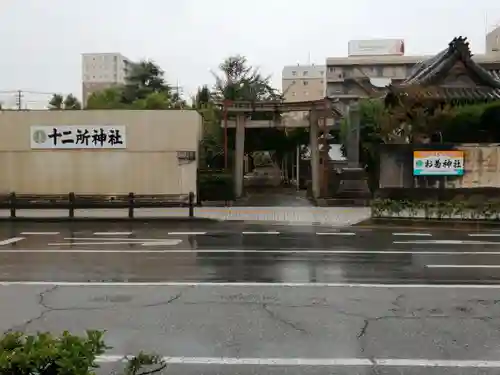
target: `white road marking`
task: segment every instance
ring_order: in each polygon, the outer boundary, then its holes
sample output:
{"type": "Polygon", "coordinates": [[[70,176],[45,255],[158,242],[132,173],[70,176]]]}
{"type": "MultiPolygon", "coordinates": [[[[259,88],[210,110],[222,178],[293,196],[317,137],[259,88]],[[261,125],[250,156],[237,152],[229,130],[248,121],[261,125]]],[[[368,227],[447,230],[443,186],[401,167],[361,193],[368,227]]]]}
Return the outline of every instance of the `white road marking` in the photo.
{"type": "Polygon", "coordinates": [[[392,233],[393,236],[432,236],[432,234],[428,233],[420,233],[412,232],[409,232],[405,233],[392,233]]]}
{"type": "Polygon", "coordinates": [[[170,240],[166,238],[136,238],[132,237],[118,238],[113,237],[111,238],[107,238],[85,237],[65,237],[64,240],[79,241],[79,240],[84,241],[102,241],[104,240],[109,242],[118,241],[124,241],[128,242],[132,241],[141,242],[148,242],[161,241],[170,240]]]}
{"type": "Polygon", "coordinates": [[[107,235],[113,236],[114,235],[132,235],[133,232],[94,232],[94,235],[106,236],[107,235]]]}
{"type": "Polygon", "coordinates": [[[77,241],[73,242],[66,242],[48,243],[48,246],[66,246],[87,245],[122,245],[139,244],[137,245],[144,243],[144,241],[108,241],[104,242],[104,241],[100,242],[96,241],[90,242],[80,242],[77,241]]]}
{"type": "Polygon", "coordinates": [[[458,264],[452,265],[451,265],[431,264],[427,265],[425,265],[425,267],[430,268],[457,268],[461,269],[480,268],[492,268],[490,269],[496,268],[500,268],[500,265],[456,265],[458,264]]]}
{"type": "Polygon", "coordinates": [[[25,239],[25,237],[14,237],[1,241],[0,242],[0,246],[11,244],[18,242],[25,239]]]}
{"type": "Polygon", "coordinates": [[[470,237],[500,237],[500,233],[471,233],[467,235],[470,237]]]}
{"type": "Polygon", "coordinates": [[[60,234],[60,232],[21,232],[21,235],[56,235],[60,234]]]}
{"type": "Polygon", "coordinates": [[[347,232],[317,232],[316,235],[330,235],[347,236],[355,236],[356,234],[357,233],[347,232]]]}
{"type": "Polygon", "coordinates": [[[144,240],[140,241],[136,240],[126,241],[104,241],[100,242],[96,241],[86,242],[77,242],[79,241],[71,242],[49,243],[48,242],[48,246],[73,246],[82,245],[86,246],[91,245],[89,246],[102,245],[128,245],[135,244],[145,246],[171,246],[179,244],[183,241],[179,239],[165,239],[163,240],[154,240],[156,241],[148,240],[144,241],[144,240]]]}
{"type": "Polygon", "coordinates": [[[168,235],[204,235],[208,232],[168,232],[168,235]]]}
{"type": "Polygon", "coordinates": [[[160,241],[150,242],[144,242],[143,241],[142,246],[172,246],[177,245],[183,242],[182,240],[178,239],[171,239],[169,240],[160,241]]]}
{"type": "MultiPolygon", "coordinates": [[[[310,250],[306,249],[284,250],[244,249],[183,249],[161,250],[153,250],[127,249],[119,250],[97,249],[86,250],[80,249],[0,249],[0,253],[63,253],[67,252],[84,253],[164,253],[215,253],[250,253],[291,254],[304,255],[311,254],[330,255],[363,254],[402,255],[400,256],[417,255],[454,255],[458,256],[463,255],[500,255],[500,251],[436,251],[374,250],[310,250]]],[[[98,242],[48,243],[49,246],[91,245],[102,244],[108,245],[123,244],[134,244],[146,246],[164,246],[166,241],[156,241],[154,242],[98,242]]],[[[177,241],[176,245],[183,241],[178,239],[169,241],[177,241]]]]}
{"type": "Polygon", "coordinates": [[[500,245],[500,242],[482,241],[455,240],[415,240],[413,241],[393,241],[393,244],[420,244],[433,245],[431,244],[438,245],[500,245]]]}
{"type": "Polygon", "coordinates": [[[283,287],[309,287],[352,288],[397,289],[500,289],[500,284],[373,284],[351,283],[273,283],[257,282],[253,283],[245,282],[237,282],[233,283],[223,282],[129,282],[80,282],[58,281],[0,281],[0,286],[48,286],[71,287],[185,287],[283,287]]]}
{"type": "MultiPolygon", "coordinates": [[[[335,367],[372,367],[376,366],[383,367],[429,367],[452,368],[500,368],[500,361],[488,360],[456,360],[434,359],[384,359],[375,358],[371,359],[361,358],[251,358],[229,357],[163,357],[162,359],[166,364],[195,365],[240,365],[263,366],[284,366],[335,367]]],[[[127,356],[117,355],[104,355],[97,357],[97,363],[114,363],[126,360],[127,356]]]]}
{"type": "Polygon", "coordinates": [[[247,235],[265,234],[278,235],[280,234],[280,232],[274,231],[261,231],[263,232],[257,231],[243,231],[242,234],[247,235]]]}

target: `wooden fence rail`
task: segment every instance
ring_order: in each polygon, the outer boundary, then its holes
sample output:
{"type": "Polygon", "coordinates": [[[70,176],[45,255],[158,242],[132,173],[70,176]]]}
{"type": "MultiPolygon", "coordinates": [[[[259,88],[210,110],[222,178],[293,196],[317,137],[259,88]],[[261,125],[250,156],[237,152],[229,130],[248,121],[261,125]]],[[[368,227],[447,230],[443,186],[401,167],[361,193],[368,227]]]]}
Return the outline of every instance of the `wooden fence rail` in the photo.
{"type": "Polygon", "coordinates": [[[181,195],[138,195],[131,192],[127,195],[120,195],[107,197],[92,195],[78,195],[73,192],[71,192],[66,195],[35,195],[17,194],[13,192],[7,195],[0,196],[0,209],[10,209],[10,218],[16,218],[16,211],[20,209],[67,209],[69,218],[75,218],[75,209],[128,209],[128,217],[132,219],[136,208],[164,208],[187,207],[189,217],[194,217],[195,195],[193,192],[181,195]]]}

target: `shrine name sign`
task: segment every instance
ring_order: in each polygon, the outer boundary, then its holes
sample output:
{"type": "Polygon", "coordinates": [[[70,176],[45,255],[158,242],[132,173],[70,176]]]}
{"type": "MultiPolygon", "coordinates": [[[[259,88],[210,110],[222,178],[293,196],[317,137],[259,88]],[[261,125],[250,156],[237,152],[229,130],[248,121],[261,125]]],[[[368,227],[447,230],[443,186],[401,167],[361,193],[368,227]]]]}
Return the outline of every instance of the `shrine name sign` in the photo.
{"type": "Polygon", "coordinates": [[[35,125],[30,127],[30,131],[31,149],[126,149],[126,126],[120,125],[35,125]]]}

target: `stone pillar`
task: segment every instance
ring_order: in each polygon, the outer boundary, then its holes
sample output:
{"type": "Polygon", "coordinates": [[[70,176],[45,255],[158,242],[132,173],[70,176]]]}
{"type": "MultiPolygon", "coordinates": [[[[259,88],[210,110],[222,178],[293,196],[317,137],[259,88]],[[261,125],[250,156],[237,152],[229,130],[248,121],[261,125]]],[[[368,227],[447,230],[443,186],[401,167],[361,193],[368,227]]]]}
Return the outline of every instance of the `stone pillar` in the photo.
{"type": "Polygon", "coordinates": [[[360,120],[359,103],[350,103],[348,111],[348,126],[349,124],[348,130],[347,150],[348,167],[359,167],[359,161],[360,127],[360,120]]]}
{"type": "Polygon", "coordinates": [[[236,125],[235,148],[235,165],[234,172],[235,190],[235,194],[237,198],[241,197],[243,194],[243,188],[244,166],[244,156],[245,134],[245,114],[238,114],[236,118],[236,125]]]}
{"type": "Polygon", "coordinates": [[[319,198],[320,194],[319,167],[319,156],[318,133],[318,117],[316,112],[313,108],[309,115],[309,125],[310,145],[309,143],[311,154],[311,170],[312,188],[312,192],[313,198],[319,198]]]}

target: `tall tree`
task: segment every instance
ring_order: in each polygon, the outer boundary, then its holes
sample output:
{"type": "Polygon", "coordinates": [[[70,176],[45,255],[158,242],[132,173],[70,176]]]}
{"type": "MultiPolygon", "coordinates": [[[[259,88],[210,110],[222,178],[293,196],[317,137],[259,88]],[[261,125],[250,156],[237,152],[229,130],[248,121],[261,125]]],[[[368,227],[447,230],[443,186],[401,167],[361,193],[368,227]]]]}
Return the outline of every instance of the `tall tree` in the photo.
{"type": "Polygon", "coordinates": [[[82,108],[80,101],[72,94],[68,94],[64,100],[64,109],[67,110],[81,110],[82,108]]]}
{"type": "Polygon", "coordinates": [[[150,60],[144,60],[135,64],[131,64],[129,72],[127,76],[125,85],[107,89],[97,93],[92,94],[89,98],[87,104],[87,109],[179,109],[186,108],[187,104],[178,93],[172,93],[172,89],[166,82],[164,76],[164,72],[157,64],[150,60]]]}
{"type": "Polygon", "coordinates": [[[53,94],[53,95],[49,102],[49,109],[52,110],[59,110],[63,109],[64,102],[64,98],[62,95],[58,94],[53,94]]]}
{"type": "Polygon", "coordinates": [[[272,87],[270,83],[270,76],[263,76],[258,69],[249,65],[246,57],[239,55],[227,57],[219,66],[221,74],[213,73],[215,79],[214,94],[217,99],[221,100],[225,99],[232,100],[266,100],[279,99],[280,95],[277,90],[272,87]]]}
{"type": "MultiPolygon", "coordinates": [[[[227,57],[219,66],[220,73],[213,73],[215,79],[215,83],[212,94],[214,98],[218,100],[243,101],[255,101],[278,100],[282,99],[282,95],[277,90],[272,87],[270,80],[270,76],[265,76],[261,74],[258,68],[252,67],[244,56],[238,55],[227,57]]],[[[275,161],[279,164],[286,151],[293,148],[288,139],[286,134],[283,130],[275,128],[270,128],[266,129],[250,129],[246,131],[245,146],[245,150],[250,158],[254,151],[267,150],[275,150],[272,154],[275,161]]],[[[278,113],[272,113],[256,112],[251,116],[252,120],[278,120],[282,115],[278,113]]],[[[230,143],[234,143],[234,135],[232,131],[229,135],[230,143]]]]}
{"type": "Polygon", "coordinates": [[[164,71],[157,64],[150,60],[144,60],[132,65],[129,73],[126,78],[126,83],[123,89],[123,101],[130,104],[137,100],[145,99],[149,95],[153,93],[161,93],[170,98],[171,96],[171,87],[165,82],[164,75],[164,71]]]}
{"type": "Polygon", "coordinates": [[[200,108],[206,105],[210,102],[211,102],[212,96],[210,90],[207,85],[205,85],[200,88],[199,87],[197,93],[193,99],[193,106],[196,108],[200,108]]]}

